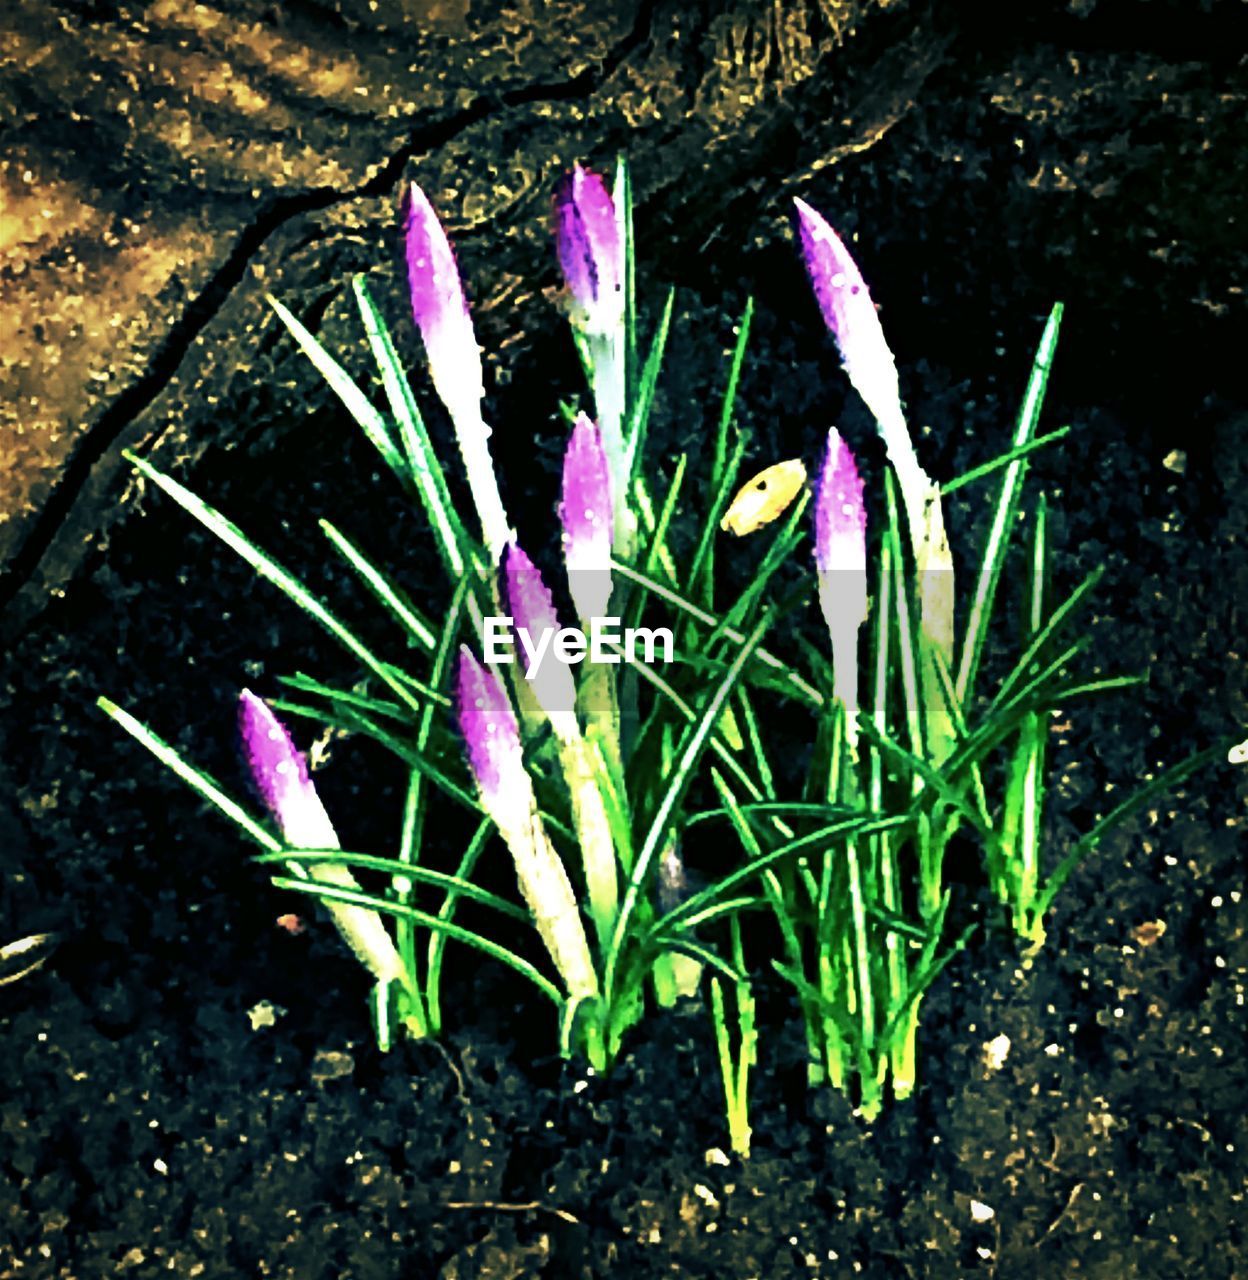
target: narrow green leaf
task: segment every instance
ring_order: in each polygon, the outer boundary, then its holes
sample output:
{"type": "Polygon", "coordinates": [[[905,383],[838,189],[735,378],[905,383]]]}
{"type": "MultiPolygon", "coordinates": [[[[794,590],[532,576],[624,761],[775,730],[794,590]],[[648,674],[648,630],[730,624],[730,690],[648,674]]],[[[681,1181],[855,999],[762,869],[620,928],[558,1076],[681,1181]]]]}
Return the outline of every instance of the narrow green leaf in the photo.
{"type": "Polygon", "coordinates": [[[746,664],[765,632],[770,620],[764,616],[742,647],[734,663],[704,707],[697,723],[689,727],[680,745],[676,766],[672,772],[639,852],[619,913],[606,964],[604,994],[609,1003],[613,993],[615,972],[641,890],[647,879],[651,864],[666,835],[713,729],[746,664]]]}
{"type": "Polygon", "coordinates": [[[411,691],[393,677],[384,663],[334,616],[326,606],[292,575],[249,540],[238,527],[178,482],[127,449],[122,454],[143,476],[155,484],[249,564],[258,575],[273,583],[290,599],[317,621],[323,628],[385,683],[408,706],[418,710],[421,704],[411,691]]]}
{"type": "Polygon", "coordinates": [[[1073,427],[1065,426],[1045,434],[1023,445],[1011,449],[989,461],[940,486],[942,498],[958,489],[993,474],[1011,463],[1064,438],[1071,434],[1073,427]]]}
{"type": "MultiPolygon", "coordinates": [[[[719,619],[691,602],[679,593],[628,565],[612,559],[612,570],[644,588],[666,602],[711,628],[723,637],[736,644],[744,644],[746,636],[734,627],[722,626],[719,619]]],[[[799,692],[814,706],[822,706],[823,696],[789,666],[765,650],[761,649],[754,654],[755,659],[781,673],[793,690],[799,692]]]]}
{"type": "Polygon", "coordinates": [[[425,911],[376,895],[315,881],[275,877],[272,882],[276,887],[295,891],[323,901],[354,905],[408,919],[463,943],[507,965],[528,979],[535,987],[561,1007],[565,998],[557,987],[529,962],[496,942],[425,911]]]}
{"type": "Polygon", "coordinates": [[[673,314],[676,292],[674,288],[669,290],[644,367],[641,372],[635,400],[632,402],[626,442],[627,452],[627,473],[631,478],[637,471],[638,459],[644,455],[644,445],[658,377],[661,368],[673,314]]]}
{"type": "Polygon", "coordinates": [[[105,697],[98,697],[96,705],[146,748],[178,777],[227,816],[250,838],[267,850],[278,851],[284,847],[263,825],[253,819],[238,803],[228,796],[208,774],[189,764],[177,750],[130,714],[105,697]]]}
{"type": "Polygon", "coordinates": [[[767,868],[803,852],[820,848],[837,839],[851,834],[866,835],[911,826],[914,820],[908,815],[897,815],[881,818],[851,819],[833,823],[797,838],[748,863],[691,896],[678,906],[657,920],[653,926],[655,932],[678,928],[686,917],[698,911],[767,868]]]}
{"type": "Polygon", "coordinates": [[[462,876],[413,865],[399,859],[335,849],[314,850],[283,848],[279,851],[254,855],[252,861],[262,865],[277,864],[317,865],[329,864],[382,873],[392,877],[404,877],[418,882],[452,890],[457,897],[468,898],[503,915],[524,922],[531,920],[530,912],[512,902],[473,884],[462,876]]]}
{"type": "MultiPolygon", "coordinates": [[[[436,1029],[441,1027],[440,979],[448,935],[441,931],[432,931],[429,941],[427,960],[428,979],[425,996],[431,1026],[436,1029]]],[[[487,817],[480,822],[461,859],[456,871],[456,880],[468,882],[479,858],[495,829],[492,820],[487,817]]],[[[451,922],[460,899],[459,893],[453,887],[448,892],[438,913],[439,921],[451,922]]]]}
{"type": "MultiPolygon", "coordinates": [[[[359,693],[355,690],[332,686],[302,673],[277,676],[278,683],[289,689],[322,697],[331,702],[353,707],[367,713],[410,722],[411,710],[394,702],[388,702],[359,693]]],[[[296,714],[318,718],[322,713],[314,708],[291,706],[284,708],[296,714]]]]}
{"type": "Polygon", "coordinates": [[[718,479],[711,488],[712,500],[703,522],[688,575],[691,593],[698,597],[704,607],[710,609],[713,598],[713,568],[715,539],[719,531],[723,514],[731,500],[734,488],[749,442],[748,433],[740,432],[736,440],[731,454],[722,468],[718,479]]]}
{"type": "Polygon", "coordinates": [[[406,632],[410,640],[430,650],[435,647],[436,635],[406,597],[373,562],[366,557],[351,540],[326,519],[319,519],[318,526],[374,596],[406,632]]]}
{"type": "MultiPolygon", "coordinates": [[[[746,815],[767,815],[782,814],[799,817],[842,818],[856,812],[844,806],[823,803],[767,801],[754,803],[738,803],[737,810],[746,815]]],[[[716,808],[697,812],[685,818],[684,824],[686,828],[709,820],[728,817],[730,812],[724,808],[716,808]]]]}
{"type": "MultiPolygon", "coordinates": [[[[1008,465],[998,498],[983,555],[965,631],[957,682],[958,699],[965,705],[973,689],[998,584],[1028,462],[1026,457],[1018,457],[1008,465]]],[[[1063,308],[1058,302],[1051,311],[1036,354],[1016,430],[1014,446],[1017,450],[1032,441],[1039,419],[1057,340],[1063,308]]]]}
{"type": "Polygon", "coordinates": [[[661,556],[667,564],[671,563],[670,556],[666,555],[666,536],[678,502],[688,460],[687,455],[682,453],[678,458],[664,503],[649,540],[649,545],[645,561],[645,572],[652,573],[661,556]]]}
{"type": "Polygon", "coordinates": [[[398,425],[409,471],[434,533],[440,556],[450,576],[456,579],[463,574],[465,566],[462,548],[470,543],[450,497],[444,474],[388,330],[372,299],[364,276],[358,273],[353,280],[353,289],[372,351],[380,372],[392,413],[398,425]]]}
{"type": "Polygon", "coordinates": [[[1140,811],[1160,795],[1180,785],[1199,770],[1220,760],[1225,760],[1226,753],[1232,744],[1232,739],[1228,738],[1215,745],[1198,752],[1165,770],[1121,802],[1096,824],[1091,831],[1081,838],[1054,870],[1037,902],[1037,916],[1041,919],[1078,864],[1113,828],[1140,811]]]}
{"type": "Polygon", "coordinates": [[[384,419],[340,364],[333,358],[314,335],[276,298],[267,295],[268,302],[316,368],[387,464],[401,480],[408,480],[407,467],[402,454],[394,442],[384,419]]]}
{"type": "Polygon", "coordinates": [[[1014,690],[1020,680],[1025,679],[1038,655],[1049,641],[1058,634],[1099,582],[1104,572],[1103,566],[1098,566],[1083,581],[1034,633],[1015,666],[1003,681],[994,698],[994,705],[1001,705],[1014,690]]]}

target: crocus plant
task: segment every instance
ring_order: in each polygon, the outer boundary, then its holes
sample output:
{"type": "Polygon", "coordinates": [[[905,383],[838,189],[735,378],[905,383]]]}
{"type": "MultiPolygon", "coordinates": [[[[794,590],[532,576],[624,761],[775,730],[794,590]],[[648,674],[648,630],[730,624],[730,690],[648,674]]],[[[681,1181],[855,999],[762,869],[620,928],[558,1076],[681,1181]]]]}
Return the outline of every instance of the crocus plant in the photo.
{"type": "MultiPolygon", "coordinates": [[[[511,967],[556,1007],[560,1048],[606,1070],[650,1004],[667,1005],[706,982],[732,1146],[749,1152],[748,1081],[760,1047],[751,969],[767,962],[793,984],[808,1041],[810,1080],[849,1091],[867,1119],[916,1088],[921,997],[966,936],[946,938],[945,848],[960,830],[980,843],[987,879],[1023,946],[1039,946],[1055,892],[1110,825],[1219,752],[1224,743],[1153,780],[1099,823],[1054,867],[1043,855],[1045,728],[1049,708],[1127,680],[1076,681],[1066,673],[1083,644],[1064,638],[1092,580],[1051,608],[1044,505],[1032,508],[1026,619],[1019,657],[990,695],[977,687],[982,655],[1030,452],[1066,433],[1036,434],[1061,308],[1048,318],[1011,450],[944,486],[927,476],[907,431],[896,365],[859,267],[824,217],[798,200],[797,233],[818,305],[849,379],[878,423],[891,471],[866,486],[846,436],[822,423],[812,506],[801,459],[771,464],[734,495],[751,442],[734,412],[753,308],[742,315],[696,500],[684,487],[699,458],[676,457],[664,474],[643,449],[673,308],[670,293],[639,360],[628,177],[621,164],[613,184],[577,165],[555,191],[555,243],[570,325],[589,383],[585,409],[571,409],[558,496],[562,564],[540,566],[521,546],[504,505],[489,445],[481,357],[454,252],[430,199],[413,183],[401,203],[408,290],[428,380],[453,433],[474,516],[464,519],[400,353],[361,276],[351,284],[385,399],[384,412],[304,324],[276,299],[273,310],[375,448],[413,509],[412,548],[426,525],[433,555],[390,570],[325,519],[326,550],[349,566],[402,639],[401,657],[387,656],[227,518],[147,460],[127,454],[138,471],[235,551],[350,654],[362,677],[348,688],[301,673],[282,678],[279,697],[238,696],[244,763],[267,817],[258,817],[126,710],[103,698],[100,706],[256,843],[276,886],[318,899],[373,980],[378,1040],[441,1033],[441,978],[448,944],[511,967]],[[368,853],[345,849],[281,715],[371,739],[387,751],[406,782],[393,847],[368,853]],[[552,585],[566,591],[583,631],[608,618],[653,637],[656,612],[669,622],[675,661],[629,650],[621,660],[540,663],[536,656],[564,638],[552,585]],[[1001,482],[960,637],[942,498],[990,475],[1001,482]],[[827,641],[799,643],[800,662],[763,646],[778,612],[770,600],[775,574],[797,563],[818,605],[827,641]],[[496,894],[473,880],[477,862],[498,840],[511,860],[517,894],[496,894]],[[532,925],[532,943],[505,944],[487,922],[470,929],[457,916],[468,900],[492,919],[532,925]],[[400,584],[427,590],[433,556],[446,572],[448,599],[426,617],[400,584]],[[526,643],[512,661],[492,650],[492,624],[504,611],[526,643]],[[717,879],[702,884],[684,861],[698,847],[717,851],[717,879]],[[811,725],[814,751],[793,750],[771,726],[811,725]],[[762,527],[768,546],[743,573],[740,538],[762,527]],[[449,864],[446,843],[463,828],[467,843],[449,864]],[[797,552],[810,527],[814,558],[797,552]],[[793,761],[810,759],[804,785],[793,761]]],[[[375,782],[363,774],[355,793],[370,798],[375,782]]]]}
{"type": "Polygon", "coordinates": [[[578,165],[558,183],[554,200],[556,250],[566,286],[569,319],[588,371],[616,501],[613,510],[613,542],[626,553],[632,534],[629,499],[631,473],[630,442],[626,437],[626,411],[629,344],[626,310],[625,238],[616,205],[601,176],[578,165]]]}
{"type": "Polygon", "coordinates": [[[452,422],[491,565],[496,564],[511,532],[499,491],[488,443],[491,434],[481,413],[484,390],[481,358],[454,256],[445,232],[424,192],[412,183],[405,201],[406,255],[413,316],[425,348],[431,381],[452,422]]]}

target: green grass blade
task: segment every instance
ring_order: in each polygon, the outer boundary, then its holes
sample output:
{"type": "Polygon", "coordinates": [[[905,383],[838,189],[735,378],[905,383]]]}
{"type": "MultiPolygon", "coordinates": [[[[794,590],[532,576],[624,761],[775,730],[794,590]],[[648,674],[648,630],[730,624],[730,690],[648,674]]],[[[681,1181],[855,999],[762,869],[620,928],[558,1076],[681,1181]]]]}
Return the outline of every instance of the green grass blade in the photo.
{"type": "Polygon", "coordinates": [[[380,372],[392,413],[397,423],[410,474],[434,532],[440,556],[451,577],[458,578],[464,571],[463,547],[470,545],[449,493],[444,474],[388,330],[371,297],[365,277],[361,274],[353,279],[354,292],[371,348],[380,372]]]}
{"type": "Polygon", "coordinates": [[[627,436],[627,474],[632,478],[636,473],[639,459],[644,455],[644,445],[658,377],[661,368],[673,314],[676,292],[674,288],[669,290],[644,367],[641,371],[635,398],[631,405],[627,436]]]}
{"type": "Polygon", "coordinates": [[[1078,864],[1114,827],[1140,811],[1160,795],[1180,785],[1196,772],[1219,760],[1224,760],[1233,739],[1228,738],[1215,745],[1200,751],[1166,770],[1137,790],[1096,823],[1092,830],[1079,840],[1071,851],[1055,868],[1037,902],[1038,916],[1042,918],[1078,864]]]}
{"type": "Polygon", "coordinates": [[[867,835],[913,825],[913,820],[908,814],[892,816],[848,819],[833,823],[797,838],[746,864],[691,896],[678,906],[655,921],[652,929],[656,931],[678,928],[686,917],[700,910],[769,867],[808,850],[818,849],[832,840],[852,834],[867,835]]]}
{"type": "MultiPolygon", "coordinates": [[[[302,673],[277,676],[278,683],[291,690],[324,698],[330,702],[352,707],[366,713],[411,722],[411,713],[409,709],[396,703],[383,701],[350,689],[330,685],[302,673]]],[[[319,713],[312,708],[300,706],[288,708],[295,714],[316,717],[319,713]]]]}
{"type": "Polygon", "coordinates": [[[285,846],[261,824],[253,819],[238,803],[228,796],[208,774],[189,764],[177,750],[130,714],[105,697],[98,697],[97,706],[147,749],[177,776],[201,796],[209,801],[228,817],[250,838],[268,851],[280,851],[285,846]]]}
{"type": "Polygon", "coordinates": [[[269,295],[267,301],[295,339],[301,349],[322,376],[387,464],[401,480],[408,481],[408,469],[402,454],[393,439],[383,416],[372,404],[346,371],[328,352],[319,341],[281,302],[269,295]]]}
{"type": "Polygon", "coordinates": [[[473,884],[462,876],[413,865],[399,859],[337,849],[313,850],[283,848],[279,851],[254,855],[252,861],[261,864],[296,864],[301,865],[334,864],[367,871],[375,871],[393,877],[400,876],[453,891],[456,896],[470,899],[501,914],[522,922],[528,922],[532,918],[529,912],[511,901],[473,884]]]}
{"type": "Polygon", "coordinates": [[[275,887],[296,891],[323,901],[359,906],[398,917],[404,917],[465,944],[507,965],[526,978],[540,991],[561,1007],[565,998],[557,987],[531,963],[492,940],[425,911],[376,895],[315,881],[273,877],[275,887]]]}
{"type": "Polygon", "coordinates": [[[754,313],[754,298],[749,296],[736,330],[737,337],[730,363],[728,377],[718,419],[711,477],[712,492],[718,490],[723,477],[727,455],[728,432],[734,417],[737,392],[754,313]]]}
{"type": "MultiPolygon", "coordinates": [[[[638,675],[667,698],[673,706],[687,722],[697,721],[697,713],[665,679],[652,667],[640,661],[634,661],[630,666],[638,675]]],[[[744,766],[736,758],[720,736],[713,734],[709,746],[726,768],[755,800],[764,799],[764,793],[750,777],[744,766]]],[[[642,738],[654,728],[649,721],[641,734],[642,738]]],[[[657,708],[654,715],[660,714],[657,708]]]]}
{"type": "Polygon", "coordinates": [[[686,935],[678,935],[670,939],[662,940],[663,950],[678,952],[698,961],[705,966],[718,972],[735,982],[743,982],[746,974],[734,968],[713,950],[697,942],[686,935]]]}
{"type": "MultiPolygon", "coordinates": [[[[1026,457],[1018,457],[1008,465],[998,498],[983,555],[965,631],[956,687],[960,701],[965,705],[973,689],[991,616],[997,588],[1028,463],[1026,457]]],[[[1036,354],[1017,425],[1014,443],[1016,449],[1029,443],[1035,434],[1056,346],[1063,308],[1058,302],[1051,311],[1036,354]]]]}
{"type": "Polygon", "coordinates": [[[904,765],[943,801],[963,814],[984,838],[991,838],[993,834],[991,828],[974,806],[965,799],[960,789],[951,784],[944,776],[944,771],[906,749],[886,732],[879,730],[872,719],[860,716],[859,726],[862,733],[878,747],[904,765]]]}
{"type": "MultiPolygon", "coordinates": [[[[463,607],[469,591],[469,579],[462,575],[457,585],[440,634],[430,675],[430,682],[435,690],[441,687],[447,677],[459,630],[463,607]]],[[[400,859],[406,862],[416,862],[422,838],[425,812],[423,791],[425,775],[413,768],[410,775],[402,837],[400,859]]],[[[434,724],[435,708],[431,703],[423,711],[417,733],[416,752],[425,757],[434,724]]],[[[445,704],[450,705],[450,699],[445,699],[445,704]]]]}
{"type": "MultiPolygon", "coordinates": [[[[427,958],[427,983],[425,996],[431,1027],[441,1028],[441,975],[448,936],[444,931],[433,931],[430,935],[427,958]]],[[[492,819],[486,817],[479,824],[460,861],[456,871],[456,879],[468,883],[478,860],[495,831],[492,819]]],[[[438,913],[439,920],[451,923],[461,895],[454,889],[450,889],[438,913]]]]}
{"type": "Polygon", "coordinates": [[[716,724],[745,666],[769,625],[770,618],[764,617],[755,628],[702,711],[698,721],[688,729],[679,747],[677,760],[641,847],[621,905],[607,960],[604,981],[604,994],[609,1003],[613,993],[615,972],[640,894],[655,856],[666,837],[670,825],[716,724]]]}
{"type": "MultiPolygon", "coordinates": [[[[767,868],[759,873],[767,899],[781,933],[785,948],[791,961],[800,964],[802,952],[792,914],[787,908],[782,887],[773,869],[767,868]]],[[[730,819],[749,861],[756,862],[766,855],[745,816],[740,810],[733,794],[717,770],[712,769],[712,779],[718,793],[728,811],[730,819]]],[[[684,920],[684,927],[691,928],[699,913],[684,920]]]]}
{"type": "Polygon", "coordinates": [[[238,527],[182,485],[127,449],[122,454],[144,477],[154,483],[191,515],[247,562],[257,574],[272,583],[323,627],[337,641],[376,675],[409,707],[418,709],[421,703],[403,683],[395,679],[383,662],[336,618],[325,605],[291,574],[249,540],[238,527]]]}
{"type": "MultiPolygon", "coordinates": [[[[633,184],[625,156],[619,155],[617,160],[613,186],[612,199],[616,213],[617,233],[622,250],[624,267],[624,335],[628,402],[632,403],[636,390],[632,383],[636,376],[637,346],[636,334],[637,326],[633,184]]],[[[588,367],[585,376],[592,381],[588,367]]]]}
{"type": "MultiPolygon", "coordinates": [[[[828,818],[843,818],[858,811],[842,806],[811,802],[762,801],[751,803],[738,803],[737,808],[739,812],[746,814],[770,815],[781,814],[797,817],[828,818]]],[[[685,828],[714,819],[721,819],[729,816],[728,810],[721,807],[699,811],[685,818],[684,823],[685,828]]]]}
{"type": "Polygon", "coordinates": [[[435,647],[437,636],[406,597],[359,549],[354,543],[328,520],[321,519],[317,521],[321,530],[374,596],[399,624],[413,642],[431,650],[435,647]]]}
{"type": "Polygon", "coordinates": [[[903,548],[895,480],[891,469],[886,472],[885,481],[888,522],[885,535],[893,574],[891,591],[898,642],[898,658],[906,726],[914,757],[926,756],[924,729],[921,710],[923,704],[919,675],[922,659],[921,642],[911,623],[911,603],[904,571],[905,553],[903,548]]]}
{"type": "Polygon", "coordinates": [[[719,901],[682,919],[678,930],[669,934],[660,935],[665,939],[669,938],[674,941],[683,937],[686,933],[706,924],[747,911],[759,910],[767,905],[765,899],[756,894],[752,894],[719,901]]]}
{"type": "MultiPolygon", "coordinates": [[[[612,559],[612,569],[625,578],[641,586],[662,600],[716,631],[722,637],[736,644],[744,644],[746,636],[734,627],[722,626],[720,620],[690,601],[678,592],[626,564],[612,559]]],[[[823,705],[823,696],[796,671],[766,650],[760,648],[754,655],[755,659],[782,674],[786,683],[812,705],[819,707],[823,705]]]]}
{"type": "Polygon", "coordinates": [[[1014,668],[1003,681],[994,698],[994,705],[1005,702],[1020,681],[1026,677],[1032,664],[1042,649],[1061,630],[1100,581],[1104,573],[1104,566],[1097,566],[1084,580],[1033,634],[1014,668]]]}
{"type": "Polygon", "coordinates": [[[1069,436],[1074,429],[1070,426],[1066,426],[1033,439],[1025,444],[1011,449],[993,459],[974,468],[960,476],[940,486],[942,498],[959,489],[991,475],[1018,459],[1025,458],[1034,452],[1069,436]]]}
{"type": "Polygon", "coordinates": [[[666,541],[667,533],[676,508],[688,461],[687,455],[682,453],[678,458],[665,500],[659,516],[649,536],[649,544],[644,564],[646,573],[652,573],[660,560],[670,565],[671,561],[667,554],[666,541]]]}
{"type": "Polygon", "coordinates": [[[749,444],[749,436],[742,431],[735,442],[732,451],[711,489],[712,501],[703,523],[688,574],[689,592],[697,597],[706,608],[711,608],[713,600],[713,566],[715,541],[724,512],[730,503],[743,460],[749,444]]]}
{"type": "Polygon", "coordinates": [[[737,335],[729,366],[727,381],[718,419],[710,480],[710,491],[714,497],[700,536],[690,568],[688,583],[690,592],[709,608],[713,601],[714,557],[714,536],[727,505],[735,477],[744,453],[746,441],[743,433],[739,433],[731,460],[728,453],[729,431],[735,416],[737,392],[754,313],[754,299],[749,296],[736,330],[737,335]]]}

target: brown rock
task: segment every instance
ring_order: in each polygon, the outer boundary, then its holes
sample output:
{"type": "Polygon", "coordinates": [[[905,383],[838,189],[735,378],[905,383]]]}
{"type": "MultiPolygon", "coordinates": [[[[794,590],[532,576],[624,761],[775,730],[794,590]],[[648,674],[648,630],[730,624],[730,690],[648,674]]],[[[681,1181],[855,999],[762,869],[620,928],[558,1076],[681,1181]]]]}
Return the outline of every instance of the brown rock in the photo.
{"type": "Polygon", "coordinates": [[[1063,359],[1081,359],[1071,340],[1097,338],[1084,360],[1094,374],[1147,333],[1213,361],[1242,329],[1243,70],[1230,55],[1225,2],[1167,29],[1155,4],[1146,29],[1100,17],[1096,3],[992,28],[953,5],[912,8],[887,0],[734,0],[713,13],[681,0],[398,4],[345,0],[310,11],[243,3],[75,4],[18,0],[6,10],[0,42],[6,136],[0,166],[0,313],[5,314],[0,440],[0,600],[10,629],[42,605],[120,508],[119,449],[136,444],[183,462],[252,419],[261,382],[271,423],[296,422],[327,401],[316,376],[278,334],[261,298],[271,289],[342,349],[359,338],[339,296],[353,271],[377,270],[387,305],[402,314],[394,211],[403,179],[416,176],[443,212],[465,265],[484,346],[510,363],[523,337],[550,320],[540,292],[553,283],[545,208],[555,175],[578,157],[605,166],[620,149],[633,158],[645,260],[677,280],[740,282],[743,251],[774,241],[791,194],[804,189],[848,229],[873,240],[875,294],[888,308],[892,268],[912,302],[916,261],[922,262],[931,340],[990,347],[1002,316],[985,315],[980,333],[939,322],[947,304],[1002,293],[1002,306],[1041,314],[1055,295],[1076,299],[1063,359]]]}

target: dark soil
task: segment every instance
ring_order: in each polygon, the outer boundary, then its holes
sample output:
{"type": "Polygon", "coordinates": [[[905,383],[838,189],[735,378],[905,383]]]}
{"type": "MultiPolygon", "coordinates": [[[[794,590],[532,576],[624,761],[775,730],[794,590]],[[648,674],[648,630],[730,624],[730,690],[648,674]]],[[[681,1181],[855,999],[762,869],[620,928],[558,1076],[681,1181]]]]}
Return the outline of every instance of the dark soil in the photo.
{"type": "MultiPolygon", "coordinates": [[[[63,941],[45,969],[0,990],[0,1276],[93,1280],[107,1276],[420,1278],[619,1277],[1069,1277],[1227,1280],[1248,1275],[1245,988],[1248,972],[1244,767],[1212,767],[1101,845],[1059,897],[1047,948],[1025,969],[995,929],[985,926],[926,998],[920,1095],[866,1127],[837,1095],[806,1092],[800,1042],[782,989],[763,983],[764,1031],[751,1100],[755,1150],[746,1164],[729,1157],[708,1020],[696,1004],[646,1021],[608,1080],[555,1060],[548,1012],[494,967],[451,952],[446,1042],[379,1053],[370,1040],[362,975],[322,919],[295,937],[275,921],[297,907],[271,887],[230,831],[93,708],[100,692],[131,708],[239,792],[232,705],[241,684],[271,693],[280,672],[350,673],[339,652],[160,495],[144,495],[11,647],[1,688],[0,940],[56,929],[63,941]],[[1012,1046],[1002,1069],[986,1066],[983,1046],[1004,1034],[1012,1046]]],[[[865,266],[870,224],[883,226],[879,267],[912,421],[932,473],[948,477],[1004,448],[1043,315],[1059,288],[1071,308],[1044,423],[1077,431],[1035,467],[1053,505],[1057,580],[1068,588],[1103,563],[1089,668],[1150,674],[1147,687],[1070,709],[1055,737],[1052,856],[1146,774],[1226,734],[1248,735],[1248,401],[1231,353],[1243,350],[1242,312],[1193,340],[1178,304],[1138,279],[1082,290],[1079,258],[1061,279],[1050,276],[1052,236],[1078,237],[1089,210],[1009,199],[1010,227],[986,187],[919,165],[942,121],[932,106],[807,193],[857,210],[865,266]]],[[[350,426],[320,400],[294,420],[264,374],[293,363],[269,334],[242,334],[236,359],[256,366],[248,397],[229,401],[188,481],[358,619],[368,610],[344,571],[321,555],[313,517],[324,514],[398,565],[413,593],[435,599],[424,542],[350,426]]],[[[654,444],[666,461],[706,429],[731,316],[747,290],[760,296],[759,333],[741,395],[761,461],[807,452],[834,418],[871,457],[870,424],[848,399],[789,251],[768,246],[701,271],[683,305],[654,444]]],[[[576,389],[571,359],[551,324],[499,358],[512,375],[493,400],[511,505],[538,542],[549,527],[557,395],[576,389]]],[[[385,848],[397,829],[399,772],[349,742],[337,742],[318,782],[348,844],[385,848]]],[[[947,136],[973,140],[963,163],[988,165],[1008,139],[983,137],[951,71],[947,136]]],[[[965,490],[949,511],[964,565],[975,550],[983,493],[965,490]]],[[[682,279],[663,243],[667,205],[657,196],[644,242],[682,279]]]]}

